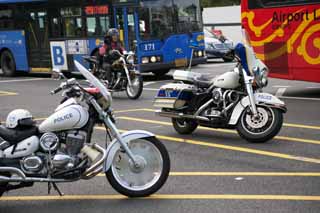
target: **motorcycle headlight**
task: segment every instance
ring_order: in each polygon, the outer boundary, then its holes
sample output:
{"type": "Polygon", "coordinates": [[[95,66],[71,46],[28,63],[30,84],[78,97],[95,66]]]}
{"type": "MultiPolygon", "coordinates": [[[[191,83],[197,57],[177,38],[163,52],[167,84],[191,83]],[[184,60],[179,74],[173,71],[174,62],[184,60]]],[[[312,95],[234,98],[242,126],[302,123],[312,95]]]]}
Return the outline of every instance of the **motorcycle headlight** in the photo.
{"type": "Polygon", "coordinates": [[[255,77],[255,81],[256,85],[260,88],[266,87],[268,84],[268,70],[265,68],[261,70],[257,67],[256,66],[253,70],[253,72],[255,77]]]}
{"type": "Polygon", "coordinates": [[[263,69],[261,75],[261,83],[263,87],[266,87],[268,84],[268,70],[267,69],[263,69]]]}
{"type": "Polygon", "coordinates": [[[127,63],[132,64],[134,64],[134,55],[128,55],[126,59],[127,63]]]}

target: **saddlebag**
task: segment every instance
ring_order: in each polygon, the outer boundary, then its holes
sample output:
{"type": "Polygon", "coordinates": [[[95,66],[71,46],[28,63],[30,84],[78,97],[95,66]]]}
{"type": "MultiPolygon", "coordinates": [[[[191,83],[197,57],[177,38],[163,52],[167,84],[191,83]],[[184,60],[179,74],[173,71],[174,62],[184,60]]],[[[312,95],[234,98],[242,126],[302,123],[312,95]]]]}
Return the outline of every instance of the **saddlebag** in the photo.
{"type": "Polygon", "coordinates": [[[177,83],[171,83],[165,85],[161,87],[156,96],[154,102],[154,107],[159,108],[180,109],[185,106],[186,102],[192,99],[193,93],[194,93],[196,89],[194,85],[177,83]]]}

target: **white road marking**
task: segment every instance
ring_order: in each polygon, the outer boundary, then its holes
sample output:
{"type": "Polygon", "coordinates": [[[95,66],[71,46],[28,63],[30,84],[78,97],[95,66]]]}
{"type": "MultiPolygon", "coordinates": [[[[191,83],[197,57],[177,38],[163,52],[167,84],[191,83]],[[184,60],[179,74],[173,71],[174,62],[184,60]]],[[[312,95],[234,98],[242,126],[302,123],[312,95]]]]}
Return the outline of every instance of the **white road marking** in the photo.
{"type": "Polygon", "coordinates": [[[276,93],[275,96],[279,97],[283,96],[283,95],[285,92],[287,88],[279,88],[276,93]]]}
{"type": "Polygon", "coordinates": [[[149,91],[158,91],[160,89],[154,88],[145,88],[142,90],[149,91]]]}
{"type": "Polygon", "coordinates": [[[305,87],[308,89],[320,89],[320,87],[319,87],[313,86],[315,87],[305,87]]]}
{"type": "Polygon", "coordinates": [[[274,88],[290,88],[292,86],[284,86],[280,85],[271,86],[274,88]]]}
{"type": "Polygon", "coordinates": [[[48,78],[33,78],[31,79],[24,79],[10,80],[4,80],[0,81],[0,83],[4,83],[19,82],[24,82],[33,81],[48,80],[52,80],[48,78]]]}
{"type": "Polygon", "coordinates": [[[157,83],[158,82],[148,82],[144,83],[144,86],[146,86],[157,83]]]}
{"type": "Polygon", "coordinates": [[[320,101],[320,98],[311,98],[297,97],[283,96],[278,96],[278,98],[285,99],[300,100],[307,100],[316,101],[320,101]]]}

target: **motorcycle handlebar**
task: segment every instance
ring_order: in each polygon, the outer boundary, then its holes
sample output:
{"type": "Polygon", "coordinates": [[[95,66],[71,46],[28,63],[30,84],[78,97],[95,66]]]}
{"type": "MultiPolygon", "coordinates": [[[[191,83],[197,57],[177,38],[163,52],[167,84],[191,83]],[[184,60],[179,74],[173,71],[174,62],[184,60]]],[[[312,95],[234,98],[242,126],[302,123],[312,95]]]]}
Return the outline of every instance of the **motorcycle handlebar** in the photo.
{"type": "Polygon", "coordinates": [[[55,89],[56,90],[51,91],[52,96],[53,95],[61,91],[62,91],[63,88],[61,86],[55,89]]]}

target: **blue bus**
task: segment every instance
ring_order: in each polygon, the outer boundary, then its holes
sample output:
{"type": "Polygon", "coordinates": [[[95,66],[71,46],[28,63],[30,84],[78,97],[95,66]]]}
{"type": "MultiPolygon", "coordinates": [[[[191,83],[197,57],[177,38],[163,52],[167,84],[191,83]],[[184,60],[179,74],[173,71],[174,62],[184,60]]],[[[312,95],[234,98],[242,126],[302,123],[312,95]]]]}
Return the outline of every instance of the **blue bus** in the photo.
{"type": "Polygon", "coordinates": [[[82,56],[98,54],[98,48],[103,44],[103,37],[108,29],[112,27],[118,28],[120,32],[120,38],[126,50],[136,52],[138,64],[141,72],[151,72],[159,76],[166,74],[172,68],[186,66],[190,60],[192,52],[189,43],[196,44],[197,49],[193,51],[193,65],[206,62],[204,47],[204,37],[202,23],[202,18],[199,0],[85,0],[0,0],[0,66],[5,76],[12,76],[17,72],[50,72],[54,67],[67,72],[76,71],[73,63],[74,59],[84,63],[82,56]]]}

